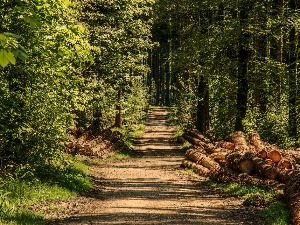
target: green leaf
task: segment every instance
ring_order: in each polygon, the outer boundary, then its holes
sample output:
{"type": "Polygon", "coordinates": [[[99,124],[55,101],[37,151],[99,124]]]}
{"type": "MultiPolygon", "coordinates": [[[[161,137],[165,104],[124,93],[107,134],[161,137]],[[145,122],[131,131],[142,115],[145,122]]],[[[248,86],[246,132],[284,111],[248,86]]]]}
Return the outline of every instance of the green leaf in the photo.
{"type": "Polygon", "coordinates": [[[22,60],[26,60],[28,57],[28,56],[23,50],[19,49],[14,49],[13,51],[12,49],[12,54],[13,52],[14,56],[22,60]]]}
{"type": "Polygon", "coordinates": [[[68,0],[64,0],[63,3],[65,6],[66,7],[68,7],[72,5],[72,3],[68,0]]]}
{"type": "Polygon", "coordinates": [[[2,34],[0,34],[0,40],[5,41],[7,39],[6,35],[2,34]]]}
{"type": "Polygon", "coordinates": [[[11,52],[7,52],[6,57],[7,55],[7,57],[11,64],[12,63],[14,66],[16,64],[16,60],[14,54],[11,52]]]}
{"type": "Polygon", "coordinates": [[[8,37],[12,37],[18,39],[22,38],[21,37],[21,36],[8,32],[4,32],[3,34],[8,37]]]}
{"type": "Polygon", "coordinates": [[[7,53],[9,53],[5,50],[0,50],[0,64],[3,68],[5,67],[9,64],[9,60],[7,56],[7,53]]]}

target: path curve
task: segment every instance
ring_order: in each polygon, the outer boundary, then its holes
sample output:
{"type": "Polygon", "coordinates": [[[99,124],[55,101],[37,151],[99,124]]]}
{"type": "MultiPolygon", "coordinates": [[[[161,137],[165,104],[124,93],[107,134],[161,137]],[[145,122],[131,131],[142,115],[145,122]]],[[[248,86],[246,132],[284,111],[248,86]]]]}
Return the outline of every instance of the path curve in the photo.
{"type": "Polygon", "coordinates": [[[255,210],[242,206],[241,200],[228,196],[224,196],[219,192],[210,188],[205,179],[186,171],[180,167],[184,154],[179,145],[171,140],[175,132],[175,128],[167,124],[168,111],[164,108],[152,108],[148,116],[144,135],[135,140],[134,149],[135,155],[131,159],[104,162],[93,168],[92,173],[95,184],[94,190],[87,196],[78,198],[69,211],[68,210],[51,224],[117,224],[128,225],[141,224],[186,225],[193,224],[197,225],[252,224],[261,224],[257,218],[255,210]]]}

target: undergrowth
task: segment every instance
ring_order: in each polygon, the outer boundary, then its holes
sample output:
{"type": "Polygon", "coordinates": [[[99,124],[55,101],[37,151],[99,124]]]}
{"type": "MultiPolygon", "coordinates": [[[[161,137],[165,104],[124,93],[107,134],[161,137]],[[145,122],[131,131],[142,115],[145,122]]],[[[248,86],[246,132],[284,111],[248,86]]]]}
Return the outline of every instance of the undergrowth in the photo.
{"type": "Polygon", "coordinates": [[[235,183],[220,183],[210,182],[210,185],[218,189],[220,189],[226,192],[231,193],[242,198],[243,200],[243,204],[249,206],[258,206],[262,207],[259,215],[263,218],[267,225],[290,225],[292,224],[289,210],[287,205],[283,202],[279,201],[275,198],[275,194],[271,191],[268,191],[258,187],[249,185],[242,185],[235,183]]]}
{"type": "Polygon", "coordinates": [[[123,126],[123,128],[121,129],[115,129],[118,130],[122,134],[122,138],[126,146],[129,147],[132,145],[136,137],[142,135],[144,132],[145,125],[143,124],[133,124],[135,125],[127,126],[123,126]]]}
{"type": "Polygon", "coordinates": [[[56,161],[43,166],[36,165],[36,167],[22,166],[11,175],[4,173],[0,179],[0,224],[45,224],[44,216],[41,213],[32,211],[30,210],[30,206],[36,204],[41,204],[50,200],[76,197],[80,193],[86,192],[91,189],[92,185],[91,179],[88,175],[88,167],[84,164],[76,160],[70,156],[65,156],[65,161],[63,162],[56,161]]]}
{"type": "Polygon", "coordinates": [[[69,155],[60,155],[52,160],[48,160],[42,163],[28,163],[28,165],[21,165],[14,168],[13,171],[7,170],[0,175],[0,224],[8,225],[13,224],[34,224],[41,225],[46,223],[43,214],[30,210],[32,205],[41,204],[46,204],[46,201],[58,199],[74,198],[80,194],[89,191],[92,187],[92,182],[88,174],[89,167],[95,165],[104,160],[111,160],[126,159],[132,156],[133,152],[130,148],[136,136],[143,134],[144,125],[137,125],[130,128],[123,127],[120,131],[123,139],[128,148],[105,159],[100,159],[77,155],[73,156],[69,155]]]}

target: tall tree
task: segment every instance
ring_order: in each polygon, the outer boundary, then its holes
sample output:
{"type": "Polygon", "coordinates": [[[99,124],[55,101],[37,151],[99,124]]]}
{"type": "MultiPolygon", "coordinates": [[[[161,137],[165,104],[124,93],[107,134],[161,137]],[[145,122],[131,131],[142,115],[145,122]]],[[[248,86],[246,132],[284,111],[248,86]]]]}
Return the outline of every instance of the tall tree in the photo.
{"type": "Polygon", "coordinates": [[[250,40],[251,36],[248,29],[249,22],[248,21],[249,17],[249,13],[253,7],[254,1],[248,0],[241,3],[239,15],[240,32],[239,36],[238,51],[238,79],[237,102],[237,112],[236,117],[235,130],[240,131],[244,131],[243,122],[246,116],[248,99],[248,92],[249,88],[248,79],[248,63],[250,55],[249,44],[250,46],[250,40]]]}
{"type": "MultiPolygon", "coordinates": [[[[297,62],[297,40],[296,27],[295,22],[297,21],[292,20],[292,22],[289,34],[289,58],[288,62],[289,66],[289,132],[290,136],[296,139],[298,138],[297,116],[297,62]]],[[[295,13],[296,9],[296,0],[289,0],[289,8],[292,13],[295,13]]]]}

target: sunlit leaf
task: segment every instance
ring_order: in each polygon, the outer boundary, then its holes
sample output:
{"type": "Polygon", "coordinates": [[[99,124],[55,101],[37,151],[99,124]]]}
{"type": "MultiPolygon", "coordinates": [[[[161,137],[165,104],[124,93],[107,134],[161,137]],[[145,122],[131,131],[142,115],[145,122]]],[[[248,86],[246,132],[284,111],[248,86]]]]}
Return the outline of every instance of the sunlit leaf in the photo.
{"type": "Polygon", "coordinates": [[[14,54],[11,52],[7,52],[6,56],[10,63],[13,63],[11,64],[15,65],[16,61],[14,54]]]}

